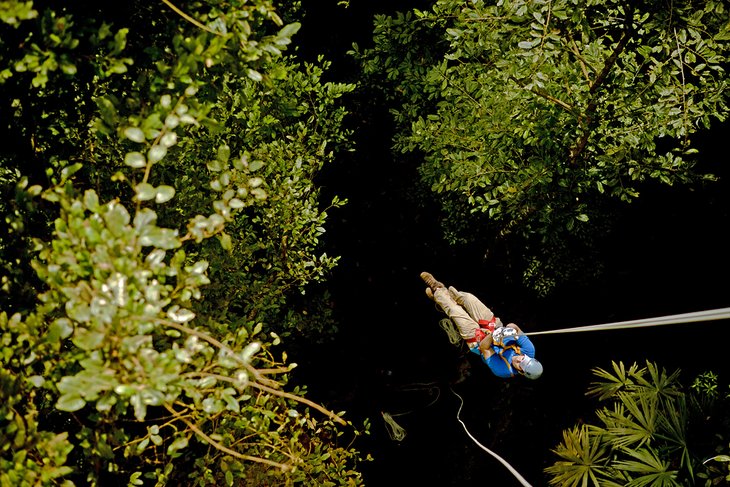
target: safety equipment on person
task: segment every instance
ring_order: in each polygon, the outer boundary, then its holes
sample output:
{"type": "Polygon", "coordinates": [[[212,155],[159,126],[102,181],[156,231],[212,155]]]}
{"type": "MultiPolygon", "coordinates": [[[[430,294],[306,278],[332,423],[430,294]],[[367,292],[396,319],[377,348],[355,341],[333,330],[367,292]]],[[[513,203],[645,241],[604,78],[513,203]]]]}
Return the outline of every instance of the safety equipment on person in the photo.
{"type": "Polygon", "coordinates": [[[525,355],[519,365],[522,370],[523,374],[530,379],[537,379],[542,375],[543,371],[543,367],[541,363],[537,360],[529,356],[525,355]]]}
{"type": "Polygon", "coordinates": [[[509,327],[500,327],[495,329],[493,332],[493,339],[495,343],[499,343],[503,342],[504,338],[518,334],[516,329],[509,327]]]}

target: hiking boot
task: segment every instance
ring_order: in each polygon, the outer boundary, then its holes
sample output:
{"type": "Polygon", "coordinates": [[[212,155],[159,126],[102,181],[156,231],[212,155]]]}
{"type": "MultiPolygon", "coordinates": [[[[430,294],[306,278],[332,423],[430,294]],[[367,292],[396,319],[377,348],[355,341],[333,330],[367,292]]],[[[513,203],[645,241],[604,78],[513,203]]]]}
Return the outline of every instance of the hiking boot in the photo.
{"type": "Polygon", "coordinates": [[[423,272],[419,275],[422,279],[432,291],[435,291],[436,289],[445,287],[444,284],[436,280],[429,272],[423,272]]]}
{"type": "Polygon", "coordinates": [[[459,292],[452,286],[451,285],[448,289],[449,292],[454,301],[461,306],[464,306],[464,301],[463,297],[460,292],[459,292]]]}

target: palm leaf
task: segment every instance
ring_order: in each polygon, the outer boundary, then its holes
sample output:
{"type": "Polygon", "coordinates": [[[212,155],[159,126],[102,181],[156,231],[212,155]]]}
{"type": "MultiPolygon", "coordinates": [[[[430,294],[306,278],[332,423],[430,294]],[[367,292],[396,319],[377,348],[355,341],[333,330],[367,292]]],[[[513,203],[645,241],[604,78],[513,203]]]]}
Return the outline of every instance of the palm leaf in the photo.
{"type": "Polygon", "coordinates": [[[606,433],[612,446],[622,448],[641,446],[650,441],[656,431],[657,413],[653,400],[644,396],[637,396],[623,392],[617,394],[621,402],[614,404],[614,410],[605,409],[597,414],[604,424],[606,433]]]}
{"type": "Polygon", "coordinates": [[[600,430],[606,432],[609,428],[617,426],[621,422],[621,418],[626,418],[625,406],[620,402],[617,402],[612,405],[613,409],[605,408],[595,411],[598,418],[603,424],[605,429],[598,427],[594,427],[600,430]]]}
{"type": "Polygon", "coordinates": [[[676,370],[670,375],[667,374],[665,369],[657,367],[654,363],[647,361],[648,379],[644,375],[636,377],[637,384],[642,391],[652,395],[664,403],[671,401],[682,394],[679,388],[678,378],[681,371],[676,370]]]}
{"type": "Polygon", "coordinates": [[[627,389],[632,389],[635,385],[634,379],[638,378],[645,373],[645,369],[639,369],[635,362],[627,371],[623,362],[612,362],[613,369],[613,373],[607,371],[601,368],[596,368],[592,369],[592,374],[604,381],[596,381],[591,383],[586,393],[587,396],[597,396],[599,400],[604,400],[614,396],[620,391],[627,389]]]}
{"type": "Polygon", "coordinates": [[[678,450],[681,451],[680,466],[687,468],[690,479],[694,480],[694,474],[693,467],[688,448],[687,439],[688,410],[685,397],[681,396],[672,403],[667,405],[664,412],[659,419],[657,437],[667,441],[670,450],[674,451],[678,450]]]}
{"type": "Polygon", "coordinates": [[[657,487],[681,487],[676,479],[677,471],[673,470],[669,470],[669,464],[661,460],[654,451],[644,448],[636,450],[625,450],[626,454],[634,459],[632,460],[621,460],[614,462],[615,468],[639,474],[636,478],[634,478],[627,483],[625,487],[644,487],[648,486],[657,487]]]}
{"type": "Polygon", "coordinates": [[[565,487],[592,486],[598,487],[606,484],[598,479],[608,477],[606,450],[599,436],[592,435],[584,424],[563,432],[563,441],[552,451],[562,459],[555,462],[552,466],[545,468],[545,472],[553,476],[549,482],[550,485],[565,487]]]}

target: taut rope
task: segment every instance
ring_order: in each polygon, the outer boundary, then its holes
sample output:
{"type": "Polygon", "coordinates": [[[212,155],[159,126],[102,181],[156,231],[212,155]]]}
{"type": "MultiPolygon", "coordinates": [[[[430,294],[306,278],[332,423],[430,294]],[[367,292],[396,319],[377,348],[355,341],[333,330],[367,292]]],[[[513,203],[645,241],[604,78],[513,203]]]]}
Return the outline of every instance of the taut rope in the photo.
{"type": "Polygon", "coordinates": [[[730,319],[730,308],[721,308],[717,309],[704,311],[685,313],[645,319],[625,321],[602,324],[543,331],[524,333],[525,335],[532,336],[536,335],[596,331],[612,329],[623,329],[666,325],[675,324],[726,319],[730,319]]]}

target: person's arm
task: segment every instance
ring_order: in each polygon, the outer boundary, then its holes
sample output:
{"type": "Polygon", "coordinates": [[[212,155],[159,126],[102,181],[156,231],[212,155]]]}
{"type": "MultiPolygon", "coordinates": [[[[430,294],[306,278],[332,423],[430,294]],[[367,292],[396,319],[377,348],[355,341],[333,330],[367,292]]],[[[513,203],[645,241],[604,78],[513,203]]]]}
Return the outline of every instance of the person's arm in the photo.
{"type": "Polygon", "coordinates": [[[491,333],[487,333],[486,337],[479,342],[479,347],[480,353],[485,360],[492,356],[495,352],[492,350],[493,338],[491,333]]]}

